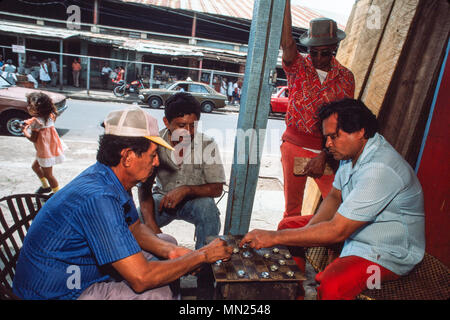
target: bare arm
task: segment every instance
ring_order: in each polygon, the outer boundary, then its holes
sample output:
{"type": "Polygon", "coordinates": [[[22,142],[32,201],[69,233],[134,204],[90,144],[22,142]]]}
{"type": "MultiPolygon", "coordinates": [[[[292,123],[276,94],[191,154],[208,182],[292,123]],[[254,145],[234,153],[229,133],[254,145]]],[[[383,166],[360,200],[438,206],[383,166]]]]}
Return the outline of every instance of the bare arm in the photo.
{"type": "Polygon", "coordinates": [[[145,224],[155,233],[163,233],[159,227],[156,223],[154,216],[155,211],[154,210],[154,201],[152,193],[152,188],[154,181],[155,177],[155,173],[150,177],[148,178],[146,182],[138,186],[138,194],[140,209],[145,224]]]}
{"type": "Polygon", "coordinates": [[[151,252],[156,255],[163,258],[170,259],[180,256],[186,253],[192,251],[169,242],[163,240],[158,237],[152,229],[138,220],[129,228],[139,245],[143,250],[151,252]]]}
{"type": "Polygon", "coordinates": [[[281,38],[281,46],[283,51],[282,58],[285,64],[288,66],[293,62],[297,54],[297,49],[295,41],[292,35],[292,24],[291,11],[290,0],[286,0],[286,4],[285,8],[282,33],[281,38]]]}
{"type": "Polygon", "coordinates": [[[210,184],[196,185],[198,186],[187,185],[176,188],[167,193],[164,197],[160,203],[160,211],[163,207],[168,208],[175,208],[177,204],[181,202],[184,198],[213,197],[211,198],[217,197],[221,195],[223,190],[223,183],[208,183],[210,184]]]}
{"type": "Polygon", "coordinates": [[[34,143],[38,140],[37,139],[39,132],[37,131],[31,130],[29,131],[28,129],[30,128],[30,124],[26,124],[22,127],[22,131],[25,137],[30,141],[34,143]],[[29,132],[31,131],[31,133],[29,132]]]}
{"type": "Polygon", "coordinates": [[[175,259],[163,261],[147,261],[142,253],[137,253],[126,258],[116,261],[112,265],[124,278],[136,292],[141,292],[145,290],[164,285],[173,281],[179,278],[183,275],[197,268],[203,263],[211,263],[221,259],[229,259],[233,248],[227,246],[223,240],[217,239],[199,250],[193,251],[175,259]]]}
{"type": "Polygon", "coordinates": [[[341,195],[341,191],[333,187],[329,193],[328,193],[327,197],[323,200],[318,209],[316,214],[312,218],[307,225],[313,225],[320,222],[332,220],[336,213],[342,201],[341,195]]]}
{"type": "Polygon", "coordinates": [[[254,230],[246,234],[241,242],[241,245],[248,243],[253,248],[258,249],[266,247],[270,247],[278,244],[282,245],[293,246],[311,247],[316,246],[326,246],[344,241],[354,232],[368,222],[351,220],[337,213],[336,213],[331,221],[326,221],[296,229],[287,229],[276,231],[254,230]]]}

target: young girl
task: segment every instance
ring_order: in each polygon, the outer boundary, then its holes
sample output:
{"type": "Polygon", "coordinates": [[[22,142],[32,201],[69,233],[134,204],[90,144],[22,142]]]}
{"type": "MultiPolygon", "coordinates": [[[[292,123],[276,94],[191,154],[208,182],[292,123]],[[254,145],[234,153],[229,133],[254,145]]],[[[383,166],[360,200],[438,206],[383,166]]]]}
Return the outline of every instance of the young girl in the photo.
{"type": "Polygon", "coordinates": [[[27,96],[28,110],[32,118],[26,120],[23,128],[23,132],[26,138],[33,142],[36,150],[36,160],[32,163],[32,168],[41,181],[42,185],[35,193],[47,193],[52,191],[54,193],[59,189],[58,182],[53,175],[52,170],[53,165],[63,162],[65,158],[63,152],[62,144],[54,125],[57,114],[56,108],[49,96],[41,92],[33,92],[27,96]]]}

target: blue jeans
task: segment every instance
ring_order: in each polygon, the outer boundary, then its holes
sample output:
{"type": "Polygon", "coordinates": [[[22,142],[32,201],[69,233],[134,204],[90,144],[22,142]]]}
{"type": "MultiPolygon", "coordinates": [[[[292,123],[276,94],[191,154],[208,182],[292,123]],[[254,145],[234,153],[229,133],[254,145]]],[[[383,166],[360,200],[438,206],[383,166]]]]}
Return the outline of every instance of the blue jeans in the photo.
{"type": "Polygon", "coordinates": [[[195,249],[198,249],[202,247],[206,244],[206,238],[209,236],[217,236],[219,233],[221,225],[219,217],[220,213],[215,203],[213,198],[208,198],[206,197],[183,201],[177,205],[177,207],[173,209],[168,209],[164,208],[162,212],[159,212],[159,205],[164,195],[158,194],[154,194],[153,197],[155,204],[155,222],[160,227],[164,227],[174,220],[183,220],[195,225],[195,236],[196,240],[195,249]]]}

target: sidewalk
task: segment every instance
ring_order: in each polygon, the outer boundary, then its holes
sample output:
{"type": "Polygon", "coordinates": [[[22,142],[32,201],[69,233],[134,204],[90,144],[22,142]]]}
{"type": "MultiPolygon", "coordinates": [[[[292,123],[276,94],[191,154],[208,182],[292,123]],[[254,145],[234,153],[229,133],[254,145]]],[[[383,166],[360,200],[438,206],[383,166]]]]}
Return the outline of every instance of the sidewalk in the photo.
{"type": "MultiPolygon", "coordinates": [[[[64,86],[62,91],[58,87],[54,87],[38,88],[40,89],[49,91],[56,92],[63,94],[67,96],[67,98],[79,100],[87,100],[105,102],[127,103],[130,104],[143,104],[139,99],[137,94],[128,94],[123,97],[116,97],[112,91],[113,90],[103,90],[99,89],[89,90],[89,94],[86,89],[73,87],[74,86],[64,86]]],[[[232,112],[239,113],[239,105],[227,105],[223,108],[216,109],[212,112],[232,112]]]]}

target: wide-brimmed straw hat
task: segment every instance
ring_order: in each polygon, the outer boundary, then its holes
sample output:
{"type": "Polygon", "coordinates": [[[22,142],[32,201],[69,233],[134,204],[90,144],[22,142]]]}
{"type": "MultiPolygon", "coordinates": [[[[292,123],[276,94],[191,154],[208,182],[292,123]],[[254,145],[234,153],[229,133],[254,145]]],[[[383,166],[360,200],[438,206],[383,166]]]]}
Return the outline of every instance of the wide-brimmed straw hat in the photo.
{"type": "Polygon", "coordinates": [[[346,36],[345,32],[337,28],[337,24],[334,20],[327,18],[317,18],[310,21],[310,26],[307,32],[302,35],[299,39],[300,44],[307,47],[319,46],[323,46],[336,44],[345,38],[346,36]]]}

